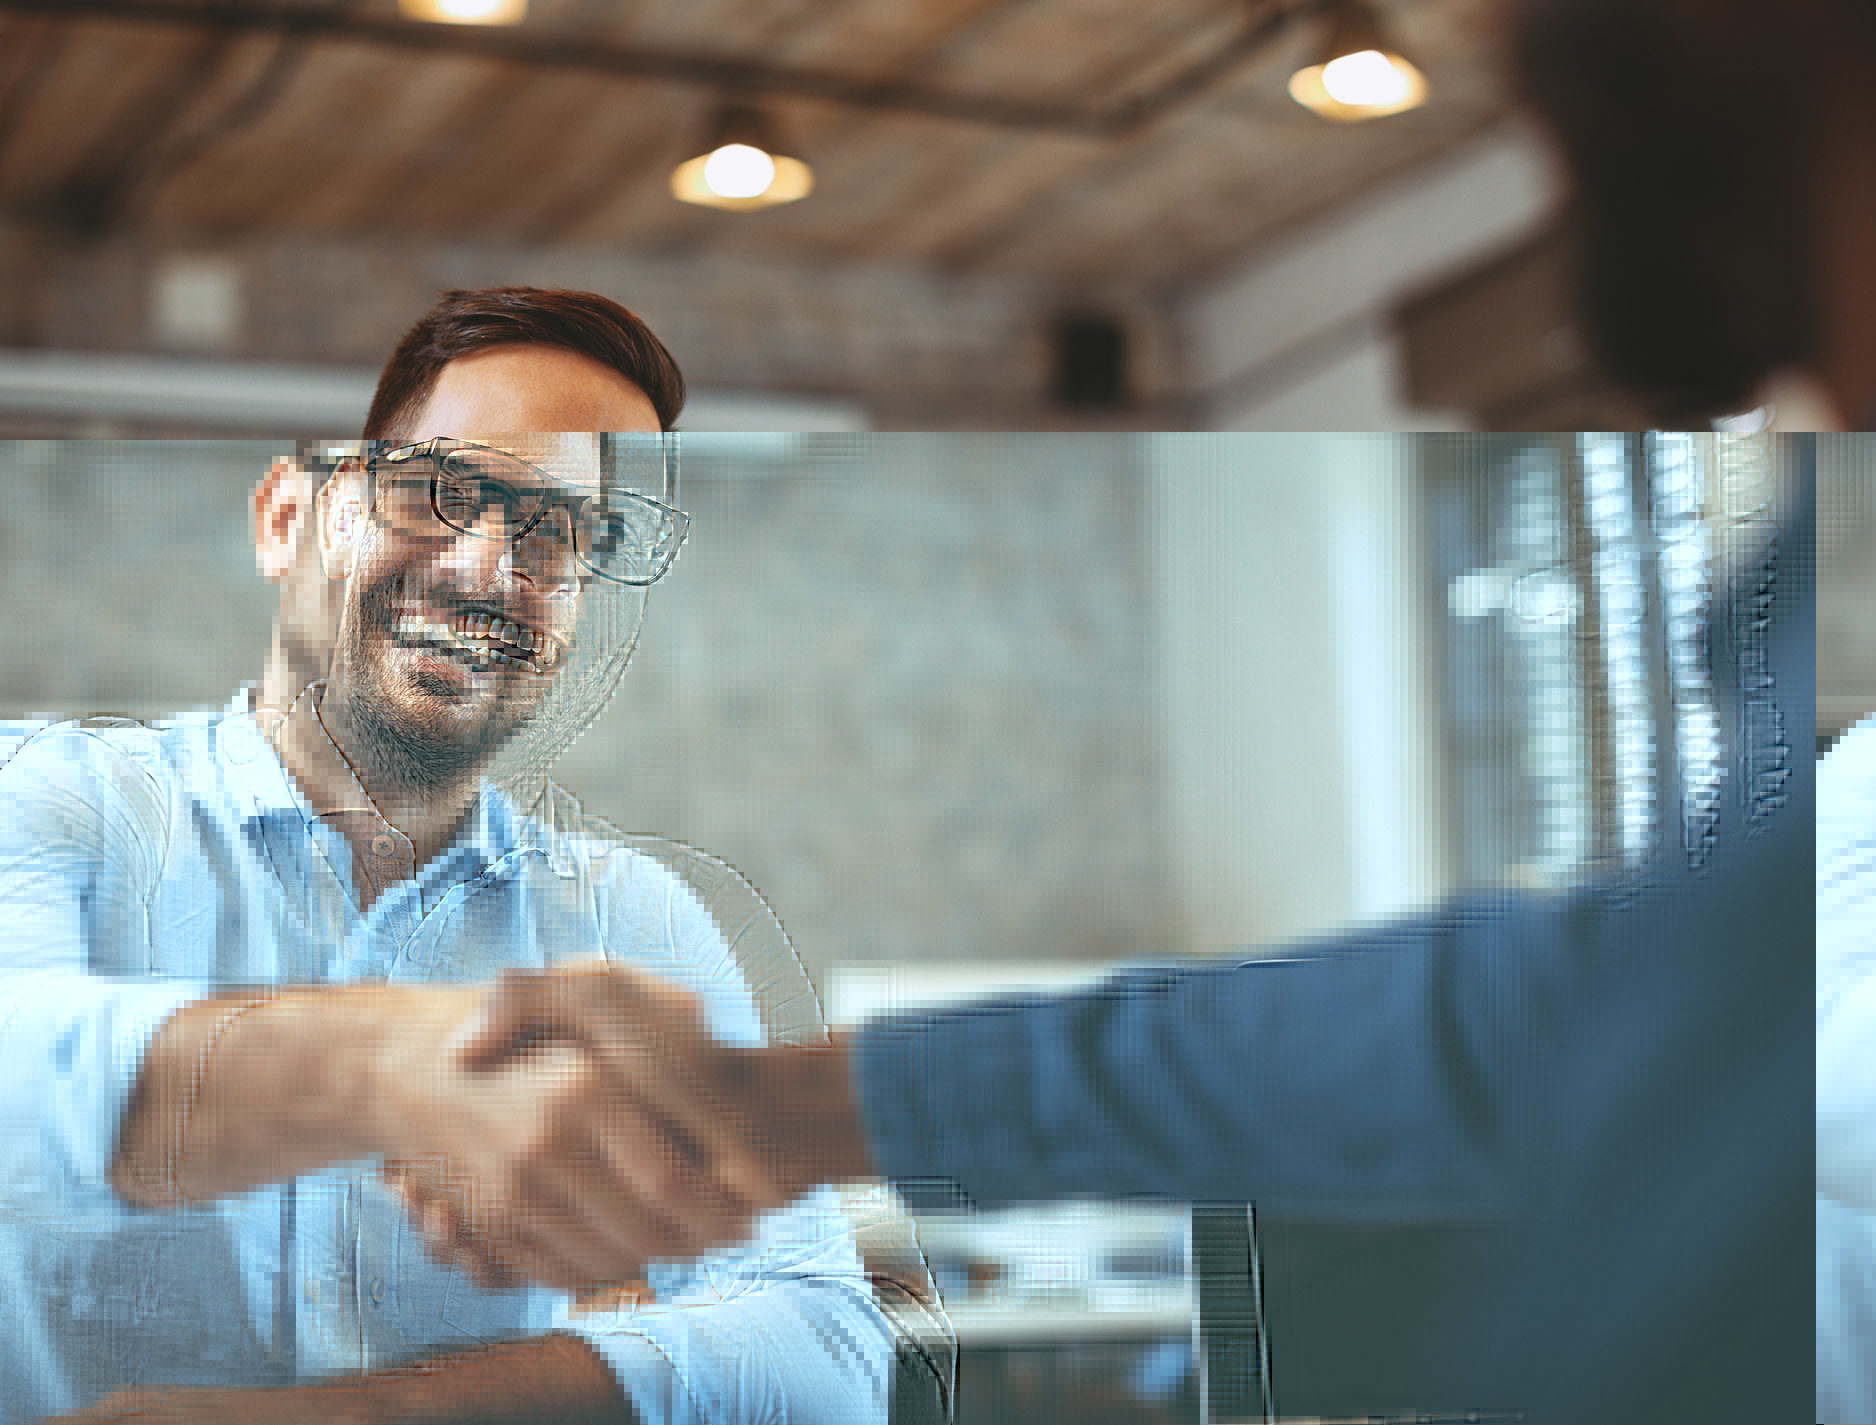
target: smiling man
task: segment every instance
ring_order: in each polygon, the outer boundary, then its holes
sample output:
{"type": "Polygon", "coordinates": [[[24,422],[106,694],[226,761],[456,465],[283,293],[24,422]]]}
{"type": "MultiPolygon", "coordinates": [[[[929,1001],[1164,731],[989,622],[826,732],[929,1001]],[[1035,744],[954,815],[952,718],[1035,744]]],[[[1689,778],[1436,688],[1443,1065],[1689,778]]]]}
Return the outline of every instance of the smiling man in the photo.
{"type": "Polygon", "coordinates": [[[859,1420],[882,1417],[892,1343],[832,1198],[814,1199],[754,1224],[748,1203],[711,1187],[731,1140],[705,1129],[673,1147],[644,1128],[687,1112],[682,1082],[649,1082],[641,1069],[708,1036],[759,1043],[757,1007],[707,909],[664,866],[544,809],[544,769],[600,708],[630,657],[649,585],[666,572],[686,532],[664,458],[683,383],[667,352],[631,313],[591,294],[506,289],[450,295],[411,330],[385,369],[362,446],[320,474],[309,461],[279,461],[255,492],[257,559],[283,593],[266,675],[218,721],[165,728],[67,723],[30,740],[0,778],[0,1383],[0,1418],[239,1420],[859,1420]],[[609,1008],[601,1031],[509,1046],[471,1066],[457,1050],[476,1035],[493,978],[507,968],[551,972],[609,1008]],[[475,1249],[426,1257],[406,1209],[443,1185],[475,1209],[475,1249]],[[648,1204],[688,1190],[741,1246],[680,1268],[702,1240],[648,1204]]]}

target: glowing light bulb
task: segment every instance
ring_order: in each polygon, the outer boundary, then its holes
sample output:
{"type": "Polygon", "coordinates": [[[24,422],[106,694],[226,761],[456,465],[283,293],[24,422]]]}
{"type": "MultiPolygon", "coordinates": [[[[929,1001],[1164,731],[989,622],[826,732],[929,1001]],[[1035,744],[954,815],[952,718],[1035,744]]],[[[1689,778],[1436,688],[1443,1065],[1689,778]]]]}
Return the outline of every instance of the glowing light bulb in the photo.
{"type": "Polygon", "coordinates": [[[1325,65],[1321,72],[1321,84],[1332,99],[1347,106],[1382,107],[1398,104],[1409,96],[1410,81],[1385,54],[1372,48],[1337,57],[1325,65]]]}
{"type": "Polygon", "coordinates": [[[712,192],[727,198],[753,198],[765,192],[775,178],[775,163],[769,155],[760,149],[747,144],[731,143],[720,147],[710,154],[703,167],[703,180],[712,192]]]}
{"type": "Polygon", "coordinates": [[[425,23],[498,26],[519,24],[526,18],[527,0],[397,0],[397,8],[405,18],[425,23]]]}

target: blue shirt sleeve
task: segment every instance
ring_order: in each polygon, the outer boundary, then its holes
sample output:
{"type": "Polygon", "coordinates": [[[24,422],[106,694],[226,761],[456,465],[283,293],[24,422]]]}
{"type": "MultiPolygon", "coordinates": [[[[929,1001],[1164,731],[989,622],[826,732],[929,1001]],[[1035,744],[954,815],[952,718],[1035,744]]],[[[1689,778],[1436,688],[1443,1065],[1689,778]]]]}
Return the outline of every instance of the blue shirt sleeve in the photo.
{"type": "MultiPolygon", "coordinates": [[[[832,1190],[823,1189],[763,1219],[751,1240],[692,1263],[655,1265],[647,1276],[657,1302],[627,1310],[562,1314],[559,1327],[586,1340],[609,1363],[644,1425],[684,1425],[751,1420],[834,1425],[885,1421],[896,1344],[857,1254],[854,1230],[832,1190]]],[[[679,878],[647,857],[617,850],[610,855],[597,904],[609,957],[683,984],[699,995],[717,1037],[744,1044],[761,1043],[764,1031],[755,1000],[709,911],[679,878]]]]}
{"type": "Polygon", "coordinates": [[[566,1315],[561,1327],[582,1337],[610,1364],[644,1425],[701,1425],[753,1419],[811,1425],[885,1421],[895,1343],[853,1249],[852,1230],[831,1190],[822,1190],[765,1220],[752,1241],[690,1265],[656,1267],[650,1278],[658,1303],[626,1311],[566,1315]]]}
{"type": "Polygon", "coordinates": [[[1530,1105],[1542,1066],[1524,1029],[1572,926],[1599,914],[1594,896],[1545,907],[1518,899],[1463,901],[1433,914],[1300,947],[1286,956],[1133,970],[1079,995],[1010,997],[939,1014],[882,1020],[859,1033],[855,1054],[865,1127],[878,1163],[909,1195],[960,1191],[980,1207],[1074,1194],[1157,1195],[1188,1201],[1247,1201],[1351,1219],[1436,1220],[1497,1215],[1522,1201],[1531,1164],[1530,1105]]]}
{"type": "Polygon", "coordinates": [[[167,842],[168,799],[161,781],[143,761],[95,734],[63,727],[33,737],[0,771],[0,1048],[0,1193],[13,1209],[73,1221],[84,1215],[112,1221],[128,1211],[108,1181],[118,1130],[150,1039],[177,1008],[210,992],[204,985],[160,978],[151,971],[149,903],[167,842]]]}
{"type": "MultiPolygon", "coordinates": [[[[904,1187],[987,1205],[1085,1194],[1254,1203],[1313,1221],[1466,1226],[1488,1216],[1508,1228],[1465,1280],[1440,1279],[1442,1333],[1431,1341],[1472,1403],[1529,1406],[1532,1421],[1798,1420],[1810,1390],[1811,1288],[1803,1257],[1815,1223],[1803,1168],[1810,1155],[1814,783],[1811,758],[1791,741],[1811,726],[1814,682],[1809,520],[1795,519],[1714,630],[1715,678],[1736,752],[1710,841],[1694,856],[1673,819],[1646,874],[1562,896],[1459,900],[1428,915],[1348,931],[1275,959],[1133,971],[1081,994],[1018,998],[876,1022],[857,1034],[854,1054],[863,1121],[877,1165],[904,1187]]],[[[1819,1039],[1818,1111],[1833,1114],[1842,1189],[1869,1191],[1876,1146],[1851,1120],[1876,1121],[1862,1028],[1876,1025],[1858,969],[1819,981],[1819,1024],[1842,1022],[1843,1043],[1819,1039]],[[1847,1063],[1841,1084],[1824,1084],[1827,1051],[1847,1063]]],[[[1863,960],[1867,916],[1852,926],[1833,966],[1863,960]]],[[[1845,866],[1870,860],[1867,830],[1845,866]]]]}

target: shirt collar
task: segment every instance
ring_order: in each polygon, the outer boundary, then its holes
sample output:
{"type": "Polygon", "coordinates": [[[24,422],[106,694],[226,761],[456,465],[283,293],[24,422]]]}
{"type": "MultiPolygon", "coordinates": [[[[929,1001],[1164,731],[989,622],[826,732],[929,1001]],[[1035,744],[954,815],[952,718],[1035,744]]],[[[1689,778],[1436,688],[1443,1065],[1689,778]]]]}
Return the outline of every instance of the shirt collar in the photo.
{"type": "Polygon", "coordinates": [[[410,867],[407,838],[381,815],[324,728],[318,709],[326,684],[317,680],[305,687],[285,713],[255,707],[251,689],[244,688],[231,703],[220,730],[223,758],[238,796],[247,805],[244,819],[256,824],[297,824],[309,835],[322,827],[342,834],[349,819],[365,818],[406,852],[397,881],[413,879],[423,886],[456,882],[481,873],[515,851],[540,844],[540,836],[498,786],[485,778],[455,837],[423,868],[410,867]],[[316,784],[320,800],[329,804],[323,812],[287,769],[277,749],[289,742],[301,750],[306,776],[316,784]]]}

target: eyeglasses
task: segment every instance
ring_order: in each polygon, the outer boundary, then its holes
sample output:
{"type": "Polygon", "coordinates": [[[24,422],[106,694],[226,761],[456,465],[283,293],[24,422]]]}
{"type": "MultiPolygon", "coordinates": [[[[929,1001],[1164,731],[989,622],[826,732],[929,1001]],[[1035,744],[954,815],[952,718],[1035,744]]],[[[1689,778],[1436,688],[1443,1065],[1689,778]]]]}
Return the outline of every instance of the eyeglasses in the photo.
{"type": "Polygon", "coordinates": [[[605,459],[600,491],[575,493],[536,466],[507,452],[445,436],[385,451],[367,462],[375,488],[374,507],[391,526],[405,533],[425,534],[432,519],[458,533],[513,545],[528,536],[553,509],[566,508],[579,562],[598,576],[624,585],[649,586],[667,572],[689,531],[688,514],[618,483],[635,478],[664,487],[667,455],[663,436],[602,438],[605,459]]]}

